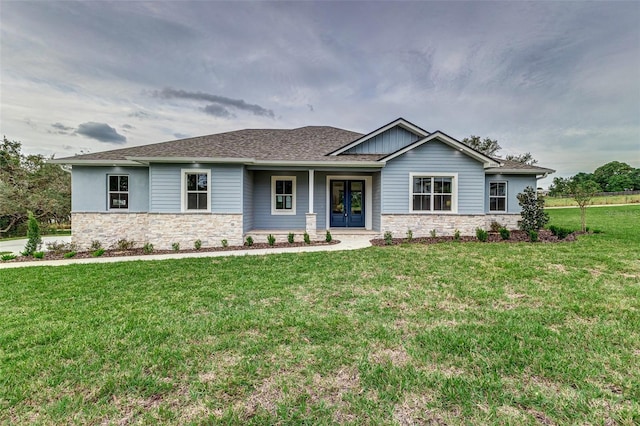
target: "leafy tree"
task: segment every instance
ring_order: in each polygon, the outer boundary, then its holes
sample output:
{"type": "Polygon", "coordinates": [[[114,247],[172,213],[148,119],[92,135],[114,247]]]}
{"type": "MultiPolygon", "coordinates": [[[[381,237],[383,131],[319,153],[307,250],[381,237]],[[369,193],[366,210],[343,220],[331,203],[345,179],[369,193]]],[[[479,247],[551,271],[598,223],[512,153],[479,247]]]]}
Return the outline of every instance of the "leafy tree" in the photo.
{"type": "Polygon", "coordinates": [[[566,188],[566,193],[574,198],[581,211],[581,229],[584,233],[586,229],[586,209],[595,194],[601,190],[599,186],[594,180],[581,180],[574,177],[569,182],[566,188]]]}
{"type": "Polygon", "coordinates": [[[566,193],[566,189],[570,178],[555,177],[552,183],[549,187],[549,195],[553,197],[558,196],[564,195],[566,193]]]}
{"type": "Polygon", "coordinates": [[[69,219],[71,208],[71,176],[58,165],[48,163],[43,155],[25,155],[21,153],[21,143],[16,141],[10,141],[4,136],[0,149],[0,233],[8,233],[15,232],[19,225],[27,221],[29,211],[33,212],[34,217],[41,222],[53,221],[60,223],[69,219]]]}
{"type": "Polygon", "coordinates": [[[518,194],[517,198],[522,209],[521,213],[522,219],[519,224],[520,228],[528,233],[532,231],[537,231],[545,226],[549,220],[549,216],[544,210],[544,197],[538,194],[534,188],[528,185],[523,192],[518,194]]]}
{"type": "Polygon", "coordinates": [[[516,155],[514,155],[510,154],[505,157],[506,160],[516,161],[517,162],[529,165],[533,165],[539,162],[537,160],[533,158],[532,154],[529,152],[525,152],[527,153],[516,155]]]}
{"type": "Polygon", "coordinates": [[[471,136],[462,140],[462,144],[463,143],[472,148],[486,155],[491,157],[495,155],[501,148],[497,140],[493,140],[489,138],[482,139],[478,136],[472,135],[471,136]]]}
{"type": "Polygon", "coordinates": [[[39,227],[38,222],[30,210],[28,213],[28,226],[27,237],[28,239],[24,250],[22,255],[29,256],[34,254],[39,248],[42,244],[42,240],[39,227]]]}
{"type": "Polygon", "coordinates": [[[597,168],[593,174],[594,179],[605,192],[616,192],[634,189],[634,173],[635,169],[628,164],[616,161],[612,161],[597,168]]]}

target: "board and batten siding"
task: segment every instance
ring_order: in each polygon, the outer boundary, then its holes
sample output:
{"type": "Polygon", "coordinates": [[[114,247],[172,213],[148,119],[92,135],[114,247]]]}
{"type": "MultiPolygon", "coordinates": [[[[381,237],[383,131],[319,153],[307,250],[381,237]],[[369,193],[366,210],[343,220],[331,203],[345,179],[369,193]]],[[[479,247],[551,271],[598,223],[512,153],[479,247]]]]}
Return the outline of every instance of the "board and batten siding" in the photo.
{"type": "Polygon", "coordinates": [[[390,129],[364,142],[349,149],[344,153],[353,154],[390,154],[415,142],[421,137],[398,126],[390,129]]]}
{"type": "Polygon", "coordinates": [[[205,165],[183,164],[152,164],[149,171],[150,189],[150,211],[156,213],[174,213],[181,212],[181,173],[182,169],[210,171],[211,175],[210,189],[211,199],[211,213],[242,213],[243,202],[242,197],[243,183],[243,167],[239,165],[205,165]]]}
{"type": "Polygon", "coordinates": [[[308,209],[308,172],[292,171],[280,171],[276,172],[270,171],[254,171],[253,188],[253,229],[271,230],[287,229],[292,230],[304,230],[306,227],[306,213],[308,209]],[[272,214],[271,207],[271,176],[296,176],[296,215],[284,215],[272,214]]]}
{"type": "Polygon", "coordinates": [[[521,210],[517,197],[518,194],[523,192],[528,185],[535,189],[537,185],[537,178],[533,175],[486,175],[485,194],[485,213],[496,213],[489,211],[490,205],[489,201],[490,191],[490,182],[507,182],[507,213],[519,214],[521,210]]]}
{"type": "Polygon", "coordinates": [[[482,163],[453,148],[437,140],[431,140],[387,162],[382,171],[382,194],[381,198],[382,214],[405,214],[410,212],[410,173],[423,173],[427,176],[431,173],[456,173],[458,177],[457,187],[458,193],[458,214],[484,214],[485,175],[482,163]]]}
{"type": "Polygon", "coordinates": [[[147,167],[98,167],[72,166],[72,212],[108,212],[108,198],[107,189],[108,175],[129,175],[129,208],[125,210],[111,210],[123,212],[147,212],[149,208],[149,172],[147,167]]]}

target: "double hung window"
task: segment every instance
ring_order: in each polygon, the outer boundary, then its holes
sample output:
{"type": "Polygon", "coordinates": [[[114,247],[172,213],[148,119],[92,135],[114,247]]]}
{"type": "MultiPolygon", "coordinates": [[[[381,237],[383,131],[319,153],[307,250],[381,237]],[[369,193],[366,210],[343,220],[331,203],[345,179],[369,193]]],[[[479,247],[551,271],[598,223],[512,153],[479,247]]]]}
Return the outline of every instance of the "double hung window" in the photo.
{"type": "Polygon", "coordinates": [[[507,209],[507,182],[490,182],[489,195],[489,211],[496,211],[505,212],[507,209]]]}
{"type": "Polygon", "coordinates": [[[272,196],[272,214],[292,215],[296,214],[296,176],[272,176],[271,188],[272,196]]]}
{"type": "Polygon", "coordinates": [[[199,170],[182,170],[182,187],[183,211],[210,211],[210,189],[209,185],[210,179],[210,170],[199,170]]]}
{"type": "Polygon", "coordinates": [[[455,210],[454,176],[433,176],[411,175],[411,211],[416,212],[425,212],[436,211],[451,212],[455,210]]]}
{"type": "Polygon", "coordinates": [[[129,209],[129,175],[108,175],[108,206],[109,210],[129,209]]]}

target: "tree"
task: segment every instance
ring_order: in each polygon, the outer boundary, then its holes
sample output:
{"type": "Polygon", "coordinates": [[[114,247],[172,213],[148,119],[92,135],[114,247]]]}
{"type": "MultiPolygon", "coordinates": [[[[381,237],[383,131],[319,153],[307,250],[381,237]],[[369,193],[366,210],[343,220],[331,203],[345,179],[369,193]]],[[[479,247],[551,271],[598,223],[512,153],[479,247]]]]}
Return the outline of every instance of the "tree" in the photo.
{"type": "Polygon", "coordinates": [[[628,164],[616,161],[612,161],[599,167],[594,171],[593,176],[594,180],[599,184],[603,191],[610,192],[616,192],[634,189],[634,168],[629,165],[628,164]]]}
{"type": "Polygon", "coordinates": [[[517,162],[529,165],[533,165],[539,162],[537,160],[533,158],[532,154],[529,152],[525,152],[527,153],[516,155],[514,155],[510,154],[505,157],[506,160],[516,161],[517,162]]]}
{"type": "Polygon", "coordinates": [[[28,213],[28,229],[27,234],[28,240],[26,244],[25,248],[22,254],[26,256],[31,256],[39,249],[42,244],[42,240],[39,227],[38,222],[30,210],[28,213]]]}
{"type": "Polygon", "coordinates": [[[528,185],[522,193],[517,194],[517,198],[521,207],[521,213],[522,219],[519,224],[520,229],[528,233],[532,231],[537,231],[545,226],[549,220],[549,216],[544,210],[544,197],[538,194],[534,188],[528,185]]]}
{"type": "Polygon", "coordinates": [[[71,181],[70,174],[57,165],[48,163],[43,155],[25,155],[21,153],[21,143],[16,141],[10,141],[4,136],[0,149],[0,233],[12,233],[22,224],[27,221],[29,211],[33,212],[34,217],[41,222],[55,221],[59,223],[69,219],[71,207],[71,181]]]}
{"type": "Polygon", "coordinates": [[[601,190],[599,186],[594,180],[582,180],[574,178],[570,179],[566,189],[568,195],[572,196],[578,205],[581,211],[581,228],[582,232],[586,232],[586,209],[595,194],[601,190]]]}
{"type": "Polygon", "coordinates": [[[555,177],[552,183],[549,187],[549,196],[554,197],[564,195],[566,192],[566,188],[569,182],[569,178],[555,177]]]}
{"type": "Polygon", "coordinates": [[[471,136],[462,140],[462,144],[463,143],[472,148],[490,157],[494,156],[497,152],[502,149],[497,140],[493,140],[489,138],[482,140],[479,136],[471,135],[471,136]]]}

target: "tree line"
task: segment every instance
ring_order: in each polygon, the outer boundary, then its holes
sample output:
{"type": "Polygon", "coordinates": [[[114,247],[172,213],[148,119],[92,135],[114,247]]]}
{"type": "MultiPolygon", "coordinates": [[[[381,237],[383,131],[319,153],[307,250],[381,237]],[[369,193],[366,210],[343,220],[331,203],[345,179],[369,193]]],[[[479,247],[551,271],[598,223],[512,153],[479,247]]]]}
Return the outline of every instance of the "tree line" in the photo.
{"type": "Polygon", "coordinates": [[[549,196],[557,196],[570,195],[572,186],[579,184],[586,185],[589,181],[595,192],[620,192],[625,191],[640,190],[640,168],[634,168],[625,162],[612,161],[599,167],[592,173],[581,172],[569,178],[555,177],[549,188],[549,196]]]}
{"type": "Polygon", "coordinates": [[[0,236],[25,235],[29,212],[43,225],[67,223],[70,221],[71,207],[71,172],[58,165],[49,163],[47,158],[42,155],[26,155],[22,153],[22,142],[8,140],[4,135],[0,149],[0,236]]]}

